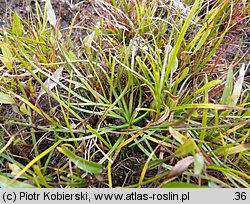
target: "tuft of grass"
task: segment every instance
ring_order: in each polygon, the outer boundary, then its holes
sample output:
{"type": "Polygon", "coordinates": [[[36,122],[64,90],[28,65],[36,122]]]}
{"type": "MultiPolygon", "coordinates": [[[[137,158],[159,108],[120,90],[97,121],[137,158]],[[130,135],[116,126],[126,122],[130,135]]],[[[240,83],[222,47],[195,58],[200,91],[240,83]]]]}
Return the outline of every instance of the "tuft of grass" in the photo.
{"type": "Polygon", "coordinates": [[[0,86],[0,119],[1,123],[0,140],[0,174],[2,187],[182,187],[249,187],[250,176],[249,171],[250,106],[249,86],[245,79],[246,69],[245,57],[239,49],[233,61],[224,56],[217,50],[225,44],[224,40],[239,23],[246,22],[248,18],[245,10],[240,20],[235,21],[235,12],[244,7],[242,1],[205,1],[197,0],[185,2],[191,6],[186,16],[177,7],[175,13],[170,12],[174,4],[164,5],[169,9],[165,10],[155,1],[109,1],[105,2],[96,0],[88,6],[99,14],[99,22],[93,27],[80,26],[76,24],[79,13],[73,18],[70,28],[61,29],[59,23],[55,23],[52,5],[47,1],[44,9],[36,0],[35,11],[27,21],[14,12],[11,27],[0,30],[1,69],[0,86]],[[87,32],[85,37],[72,40],[83,30],[87,32]]]}

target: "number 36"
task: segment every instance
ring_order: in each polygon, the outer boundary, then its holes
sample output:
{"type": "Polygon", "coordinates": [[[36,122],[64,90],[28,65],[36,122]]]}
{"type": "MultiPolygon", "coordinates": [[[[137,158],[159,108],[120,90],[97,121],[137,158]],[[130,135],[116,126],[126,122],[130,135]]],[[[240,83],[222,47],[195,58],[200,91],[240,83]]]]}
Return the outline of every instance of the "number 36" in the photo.
{"type": "Polygon", "coordinates": [[[246,192],[235,192],[236,198],[235,196],[234,200],[246,200],[247,197],[246,192]]]}

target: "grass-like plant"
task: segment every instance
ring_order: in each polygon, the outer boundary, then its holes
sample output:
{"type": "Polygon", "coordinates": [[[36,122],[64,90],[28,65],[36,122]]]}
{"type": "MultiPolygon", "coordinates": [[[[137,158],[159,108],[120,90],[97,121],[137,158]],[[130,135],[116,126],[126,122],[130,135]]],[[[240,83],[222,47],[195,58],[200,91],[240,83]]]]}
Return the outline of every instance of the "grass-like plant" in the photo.
{"type": "Polygon", "coordinates": [[[0,187],[115,187],[119,186],[128,187],[250,187],[249,161],[250,109],[249,83],[244,79],[249,65],[244,62],[246,56],[240,53],[240,48],[231,61],[226,58],[222,61],[218,51],[228,33],[240,23],[248,20],[247,11],[243,12],[240,21],[235,21],[234,13],[240,8],[244,11],[244,4],[240,1],[205,1],[197,0],[186,2],[191,6],[186,17],[179,9],[173,15],[171,8],[173,4],[168,5],[169,10],[163,10],[158,1],[115,1],[105,2],[96,0],[92,5],[101,18],[96,26],[88,28],[75,25],[76,16],[67,30],[62,31],[55,17],[51,3],[47,0],[43,8],[36,2],[35,12],[30,14],[30,20],[24,20],[14,13],[11,27],[0,30],[1,69],[0,86],[0,125],[1,129],[0,148],[0,187]],[[72,34],[86,28],[88,33],[83,39],[79,38],[80,45],[72,40],[72,34]],[[218,65],[223,62],[223,68],[218,65]]]}

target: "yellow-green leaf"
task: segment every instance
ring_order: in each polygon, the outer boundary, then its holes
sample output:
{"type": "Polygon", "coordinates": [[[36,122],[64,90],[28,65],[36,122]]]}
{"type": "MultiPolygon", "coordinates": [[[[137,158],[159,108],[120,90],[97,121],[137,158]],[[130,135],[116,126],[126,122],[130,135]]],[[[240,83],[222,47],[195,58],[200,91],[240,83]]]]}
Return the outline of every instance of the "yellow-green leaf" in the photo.
{"type": "Polygon", "coordinates": [[[91,34],[87,35],[84,39],[84,43],[85,49],[87,53],[90,53],[91,49],[91,46],[93,42],[96,35],[96,33],[94,30],[91,34]]]}
{"type": "Polygon", "coordinates": [[[211,25],[209,25],[208,29],[202,34],[200,40],[199,40],[197,45],[193,53],[195,53],[199,50],[201,50],[199,49],[203,46],[207,39],[210,34],[211,31],[213,26],[213,22],[211,25]]]}
{"type": "Polygon", "coordinates": [[[201,187],[206,188],[206,186],[200,186],[195,184],[180,182],[167,182],[169,183],[164,183],[160,185],[160,188],[203,188],[201,187]]]}
{"type": "Polygon", "coordinates": [[[0,92],[0,104],[15,104],[16,103],[14,99],[10,96],[7,94],[0,92]]]}
{"type": "Polygon", "coordinates": [[[177,78],[177,79],[173,84],[173,86],[177,87],[180,82],[185,79],[189,71],[189,70],[188,66],[187,69],[186,67],[179,78],[177,78]]]}
{"type": "Polygon", "coordinates": [[[62,147],[57,147],[58,151],[60,152],[69,158],[70,161],[74,163],[77,167],[89,173],[97,174],[101,174],[103,169],[102,165],[94,162],[93,161],[89,161],[82,158],[76,155],[73,152],[69,151],[66,147],[60,146],[62,147]]]}
{"type": "Polygon", "coordinates": [[[246,110],[248,109],[237,106],[233,106],[217,104],[209,103],[194,103],[192,104],[185,104],[172,108],[172,110],[176,110],[191,109],[195,108],[202,109],[206,109],[223,110],[246,110]]]}
{"type": "Polygon", "coordinates": [[[181,144],[184,144],[187,140],[188,138],[187,137],[183,135],[179,132],[171,127],[169,127],[169,131],[172,136],[181,144]]]}
{"type": "Polygon", "coordinates": [[[207,91],[211,88],[217,85],[222,83],[222,80],[215,80],[211,81],[207,83],[201,88],[196,91],[196,95],[198,95],[204,92],[205,91],[207,91]]]}
{"type": "Polygon", "coordinates": [[[173,56],[173,50],[172,50],[169,55],[169,58],[174,58],[172,67],[171,70],[172,74],[173,73],[177,70],[178,66],[178,60],[177,56],[173,56]]]}
{"type": "Polygon", "coordinates": [[[34,188],[36,187],[32,185],[27,183],[22,182],[15,180],[13,180],[5,176],[1,175],[0,176],[0,187],[5,188],[34,188]]]}
{"type": "Polygon", "coordinates": [[[29,111],[28,111],[26,106],[24,102],[20,107],[20,111],[25,114],[29,116],[30,116],[30,115],[29,111]]]}
{"type": "Polygon", "coordinates": [[[233,86],[233,79],[234,81],[233,72],[233,67],[234,66],[230,65],[228,71],[227,78],[223,93],[221,100],[221,103],[225,105],[229,105],[231,101],[232,92],[233,86]]]}
{"type": "Polygon", "coordinates": [[[14,12],[12,24],[11,34],[21,37],[23,34],[23,27],[21,22],[16,12],[14,12]]]}
{"type": "Polygon", "coordinates": [[[239,145],[238,145],[234,147],[229,148],[227,152],[229,153],[227,154],[234,154],[249,150],[250,150],[250,144],[241,144],[239,145]]]}
{"type": "Polygon", "coordinates": [[[175,154],[176,157],[182,157],[186,156],[194,151],[198,149],[198,148],[194,140],[191,139],[189,140],[183,144],[176,150],[174,154],[175,154]]]}
{"type": "MultiPolygon", "coordinates": [[[[8,166],[11,171],[11,175],[15,176],[16,175],[21,171],[20,166],[19,168],[16,164],[8,163],[8,166]]],[[[24,175],[23,173],[21,177],[18,178],[29,178],[28,174],[24,173],[24,175]]]]}
{"type": "Polygon", "coordinates": [[[12,70],[12,62],[13,56],[9,46],[7,43],[0,43],[0,48],[2,52],[2,55],[0,55],[0,59],[5,66],[6,66],[6,68],[10,70],[11,68],[12,70]]]}

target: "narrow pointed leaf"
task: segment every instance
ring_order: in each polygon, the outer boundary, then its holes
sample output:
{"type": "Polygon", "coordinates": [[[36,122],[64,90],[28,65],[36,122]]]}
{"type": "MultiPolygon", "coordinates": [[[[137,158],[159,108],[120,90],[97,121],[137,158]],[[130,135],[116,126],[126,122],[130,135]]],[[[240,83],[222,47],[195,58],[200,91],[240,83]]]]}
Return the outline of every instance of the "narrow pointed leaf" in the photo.
{"type": "Polygon", "coordinates": [[[33,185],[22,182],[16,180],[14,181],[11,179],[2,175],[0,175],[0,187],[5,188],[35,188],[35,186],[33,186],[33,185]]]}
{"type": "Polygon", "coordinates": [[[249,151],[250,149],[250,144],[241,144],[239,145],[238,145],[234,147],[229,148],[228,150],[228,154],[234,154],[246,151],[249,151]]]}
{"type": "Polygon", "coordinates": [[[229,66],[228,75],[227,73],[227,78],[223,93],[221,100],[221,103],[225,105],[229,105],[231,100],[233,85],[233,66],[229,66]]]}
{"type": "MultiPolygon", "coordinates": [[[[14,164],[11,163],[8,163],[8,166],[11,171],[11,175],[14,176],[15,176],[21,171],[20,166],[19,168],[16,164],[12,163],[14,164]]],[[[28,174],[24,173],[24,175],[23,173],[21,177],[18,178],[29,178],[28,174]]]]}
{"type": "Polygon", "coordinates": [[[205,91],[207,91],[211,88],[217,85],[222,83],[222,80],[215,80],[211,81],[207,83],[201,88],[196,91],[196,95],[198,95],[204,92],[205,91]]]}
{"type": "Polygon", "coordinates": [[[189,154],[194,152],[198,148],[194,140],[191,139],[189,140],[183,144],[176,150],[174,154],[175,154],[176,157],[183,157],[188,155],[189,154]]]}
{"type": "Polygon", "coordinates": [[[82,158],[76,155],[70,151],[65,147],[62,146],[57,148],[59,152],[60,152],[69,158],[70,161],[74,163],[77,167],[89,173],[97,174],[101,174],[103,169],[102,165],[94,162],[93,161],[89,161],[82,158]]]}
{"type": "Polygon", "coordinates": [[[17,12],[14,12],[12,24],[11,34],[21,37],[23,34],[23,27],[19,18],[17,14],[17,12]]]}
{"type": "Polygon", "coordinates": [[[169,127],[169,131],[172,136],[181,144],[184,144],[187,139],[187,137],[183,135],[179,132],[171,127],[169,127]]]}
{"type": "MultiPolygon", "coordinates": [[[[170,182],[168,183],[164,183],[160,185],[160,188],[200,188],[204,186],[200,186],[195,184],[188,183],[178,182],[170,182]]],[[[205,185],[204,187],[206,187],[205,185]]]]}
{"type": "Polygon", "coordinates": [[[173,86],[177,87],[180,82],[185,79],[188,74],[189,70],[188,66],[187,68],[185,68],[183,72],[179,78],[173,83],[173,86]]]}

